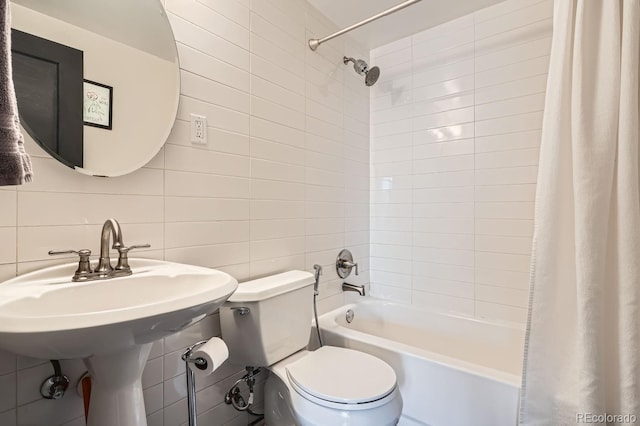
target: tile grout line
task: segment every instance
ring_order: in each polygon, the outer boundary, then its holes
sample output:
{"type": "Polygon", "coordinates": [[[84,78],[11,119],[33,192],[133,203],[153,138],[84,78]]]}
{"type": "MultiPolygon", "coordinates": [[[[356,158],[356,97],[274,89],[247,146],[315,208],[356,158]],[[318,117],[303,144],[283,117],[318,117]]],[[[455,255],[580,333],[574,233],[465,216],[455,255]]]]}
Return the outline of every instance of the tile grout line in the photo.
{"type": "Polygon", "coordinates": [[[476,103],[476,81],[477,77],[476,72],[476,13],[473,13],[472,17],[473,21],[473,118],[474,122],[473,135],[473,204],[473,266],[473,298],[474,302],[473,307],[473,314],[475,318],[477,315],[477,287],[476,264],[476,202],[476,188],[477,184],[476,179],[476,103]]]}

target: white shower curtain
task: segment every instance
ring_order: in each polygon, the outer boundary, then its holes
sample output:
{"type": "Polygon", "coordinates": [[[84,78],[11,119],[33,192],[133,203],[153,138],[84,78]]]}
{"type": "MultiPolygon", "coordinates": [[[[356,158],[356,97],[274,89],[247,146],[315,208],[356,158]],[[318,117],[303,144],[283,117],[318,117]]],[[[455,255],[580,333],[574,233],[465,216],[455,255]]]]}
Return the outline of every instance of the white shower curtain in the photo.
{"type": "Polygon", "coordinates": [[[556,0],[551,57],[546,96],[538,179],[532,265],[530,305],[520,410],[520,425],[624,424],[635,416],[640,425],[640,205],[639,158],[640,0],[556,0]]]}

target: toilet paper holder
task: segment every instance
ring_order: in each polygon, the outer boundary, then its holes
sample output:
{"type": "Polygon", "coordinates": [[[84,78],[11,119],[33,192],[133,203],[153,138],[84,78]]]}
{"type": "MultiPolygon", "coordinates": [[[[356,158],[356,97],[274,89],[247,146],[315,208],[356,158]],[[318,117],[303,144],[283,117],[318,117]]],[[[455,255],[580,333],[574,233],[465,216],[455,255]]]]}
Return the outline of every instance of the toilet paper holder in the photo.
{"type": "Polygon", "coordinates": [[[194,364],[197,368],[201,370],[205,370],[208,366],[207,360],[203,358],[199,357],[195,358],[195,359],[191,357],[192,353],[199,347],[207,342],[207,340],[203,340],[198,342],[187,348],[187,349],[182,355],[182,360],[186,362],[187,364],[190,363],[194,364]]]}
{"type": "Polygon", "coordinates": [[[200,358],[192,358],[192,355],[195,350],[207,342],[207,340],[202,340],[188,347],[181,357],[181,358],[185,363],[187,386],[188,419],[188,426],[197,426],[196,394],[195,385],[195,374],[189,366],[189,364],[194,364],[199,370],[204,370],[208,367],[206,359],[200,358]]]}

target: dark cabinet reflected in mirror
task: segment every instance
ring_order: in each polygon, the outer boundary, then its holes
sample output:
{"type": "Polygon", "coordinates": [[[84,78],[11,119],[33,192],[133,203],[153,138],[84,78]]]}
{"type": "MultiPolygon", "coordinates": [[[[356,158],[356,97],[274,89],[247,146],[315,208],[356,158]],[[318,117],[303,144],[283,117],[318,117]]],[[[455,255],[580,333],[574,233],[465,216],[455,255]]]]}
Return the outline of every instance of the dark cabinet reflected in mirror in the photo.
{"type": "Polygon", "coordinates": [[[36,54],[23,47],[17,36],[13,41],[14,79],[22,125],[25,129],[25,142],[37,155],[38,145],[62,163],[84,174],[99,176],[118,176],[133,172],[148,163],[159,151],[169,135],[177,113],[180,89],[180,74],[176,44],[165,10],[160,0],[58,0],[54,1],[32,0],[11,0],[12,28],[34,36],[52,47],[43,48],[36,54]]]}
{"type": "Polygon", "coordinates": [[[82,110],[83,52],[55,42],[13,29],[11,34],[12,40],[12,55],[13,77],[20,117],[24,128],[35,141],[52,156],[71,168],[83,166],[83,117],[82,110]]]}

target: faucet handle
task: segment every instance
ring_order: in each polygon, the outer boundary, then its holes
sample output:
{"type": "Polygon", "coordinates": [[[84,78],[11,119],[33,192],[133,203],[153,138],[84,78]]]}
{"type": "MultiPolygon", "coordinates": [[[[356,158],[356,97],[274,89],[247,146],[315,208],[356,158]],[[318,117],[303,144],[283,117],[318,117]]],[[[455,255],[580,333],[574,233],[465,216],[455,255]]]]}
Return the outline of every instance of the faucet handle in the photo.
{"type": "Polygon", "coordinates": [[[146,243],[147,244],[133,245],[129,247],[124,247],[121,249],[126,249],[126,251],[131,251],[135,249],[150,248],[151,246],[150,244],[146,243]]]}
{"type": "Polygon", "coordinates": [[[131,269],[128,263],[128,253],[133,250],[138,249],[145,248],[149,248],[152,246],[148,244],[134,245],[127,247],[122,246],[117,248],[119,255],[118,262],[115,269],[120,270],[130,271],[131,269]]]}
{"type": "Polygon", "coordinates": [[[356,262],[348,261],[346,260],[342,262],[342,267],[345,268],[355,268],[355,274],[356,276],[359,275],[358,268],[358,263],[356,262]]]}
{"type": "Polygon", "coordinates": [[[355,268],[355,275],[359,275],[358,268],[358,263],[353,261],[353,256],[351,252],[346,249],[340,251],[336,260],[336,269],[337,273],[340,278],[346,278],[350,275],[352,268],[355,268]]]}
{"type": "Polygon", "coordinates": [[[82,249],[78,250],[69,250],[57,251],[51,250],[47,253],[50,255],[79,254],[79,262],[78,267],[73,277],[73,281],[81,281],[85,279],[88,275],[92,273],[90,261],[91,250],[87,249],[82,249]]]}
{"type": "Polygon", "coordinates": [[[56,255],[73,254],[77,254],[81,257],[86,256],[90,256],[92,252],[88,249],[81,249],[79,250],[63,250],[61,251],[51,250],[47,253],[50,255],[56,255]]]}

